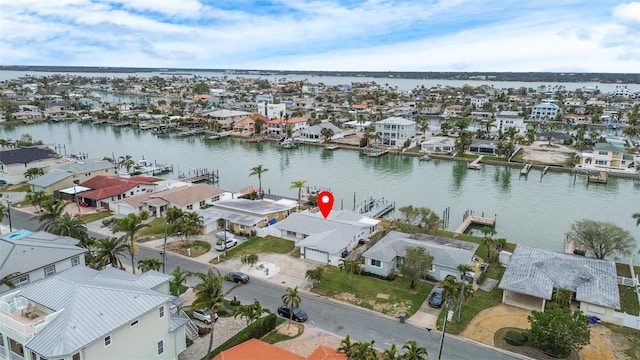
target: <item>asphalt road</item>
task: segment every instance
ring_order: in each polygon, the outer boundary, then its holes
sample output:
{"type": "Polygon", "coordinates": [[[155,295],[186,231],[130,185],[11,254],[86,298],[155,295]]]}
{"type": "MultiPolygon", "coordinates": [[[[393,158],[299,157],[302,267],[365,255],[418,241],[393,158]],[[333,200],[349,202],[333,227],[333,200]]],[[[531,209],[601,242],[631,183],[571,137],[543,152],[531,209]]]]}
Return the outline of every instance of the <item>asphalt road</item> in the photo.
{"type": "MultiPolygon", "coordinates": [[[[407,340],[415,339],[419,346],[427,347],[430,358],[435,359],[440,348],[441,331],[431,331],[405,323],[400,323],[398,319],[335,301],[328,298],[300,291],[301,306],[309,315],[308,323],[323,330],[343,338],[348,334],[353,341],[375,341],[374,348],[385,350],[395,343],[400,349],[407,340]]],[[[255,298],[265,307],[274,311],[282,303],[281,298],[287,287],[258,279],[252,279],[247,285],[239,285],[225,280],[224,289],[227,299],[236,296],[243,302],[253,302],[255,298]]],[[[523,359],[524,357],[514,354],[508,353],[452,335],[445,335],[441,359],[472,360],[492,360],[523,359]]],[[[209,268],[207,265],[167,253],[166,274],[170,273],[176,266],[196,272],[207,272],[209,268]]],[[[37,218],[31,214],[13,210],[11,214],[13,229],[25,229],[34,231],[38,228],[37,218]]],[[[140,246],[136,258],[155,257],[161,258],[161,252],[140,246]]],[[[189,287],[197,284],[197,279],[193,278],[188,281],[189,287]]],[[[103,235],[90,232],[90,236],[103,237],[103,235]]],[[[226,273],[226,269],[219,267],[220,273],[226,273]]],[[[129,259],[122,259],[125,264],[131,263],[129,259]]],[[[2,222],[7,224],[7,217],[2,222]]]]}

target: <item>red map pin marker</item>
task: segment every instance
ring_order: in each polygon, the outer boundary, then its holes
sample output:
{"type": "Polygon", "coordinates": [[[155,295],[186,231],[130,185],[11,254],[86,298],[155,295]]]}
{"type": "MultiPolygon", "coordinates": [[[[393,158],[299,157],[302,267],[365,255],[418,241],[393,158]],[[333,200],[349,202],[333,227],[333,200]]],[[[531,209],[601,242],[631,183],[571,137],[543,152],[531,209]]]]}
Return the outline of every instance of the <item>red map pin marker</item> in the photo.
{"type": "Polygon", "coordinates": [[[323,191],[318,194],[317,200],[320,211],[325,219],[327,218],[331,211],[334,202],[334,198],[331,192],[327,191],[323,191]]]}

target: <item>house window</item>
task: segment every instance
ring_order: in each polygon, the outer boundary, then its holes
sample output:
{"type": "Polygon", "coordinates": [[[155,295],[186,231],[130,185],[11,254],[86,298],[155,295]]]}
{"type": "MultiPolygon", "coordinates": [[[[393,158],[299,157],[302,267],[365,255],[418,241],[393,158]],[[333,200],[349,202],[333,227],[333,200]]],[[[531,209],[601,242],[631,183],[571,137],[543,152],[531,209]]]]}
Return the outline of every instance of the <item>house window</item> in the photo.
{"type": "Polygon", "coordinates": [[[372,266],[376,267],[381,268],[381,261],[379,260],[373,259],[372,258],[370,262],[371,266],[372,266]]]}
{"type": "Polygon", "coordinates": [[[241,230],[243,230],[247,227],[245,225],[241,225],[239,226],[241,230]]]}
{"type": "Polygon", "coordinates": [[[46,277],[47,277],[51,276],[55,274],[55,266],[53,265],[49,266],[44,268],[45,276],[46,277]]]}
{"type": "Polygon", "coordinates": [[[162,318],[166,315],[165,314],[164,306],[162,306],[158,308],[159,313],[159,317],[162,318]]]}
{"type": "Polygon", "coordinates": [[[607,165],[607,161],[603,160],[596,160],[596,165],[607,165]]]}
{"type": "Polygon", "coordinates": [[[79,263],[79,257],[77,256],[72,258],[71,257],[71,261],[72,267],[75,266],[79,265],[80,261],[79,263]]]}
{"type": "Polygon", "coordinates": [[[136,326],[139,322],[139,320],[136,320],[130,323],[130,327],[132,327],[136,326]]]}
{"type": "Polygon", "coordinates": [[[10,349],[12,353],[16,354],[24,358],[24,349],[23,344],[19,343],[14,340],[9,338],[10,349]]]}
{"type": "Polygon", "coordinates": [[[0,333],[0,352],[2,352],[3,354],[4,348],[4,337],[2,333],[0,333]]]}
{"type": "Polygon", "coordinates": [[[75,353],[74,355],[73,353],[72,360],[81,360],[80,353],[75,353]]]}
{"type": "Polygon", "coordinates": [[[192,210],[193,209],[193,205],[188,205],[187,208],[187,210],[192,210]]]}
{"type": "Polygon", "coordinates": [[[12,280],[16,287],[20,287],[21,286],[29,283],[29,279],[28,275],[22,275],[12,280]]]}
{"type": "Polygon", "coordinates": [[[162,355],[164,352],[164,345],[163,340],[159,340],[157,344],[157,351],[158,355],[162,355]]]}
{"type": "Polygon", "coordinates": [[[202,206],[203,206],[207,203],[204,201],[200,201],[199,205],[202,206]]]}
{"type": "Polygon", "coordinates": [[[112,342],[111,335],[107,335],[109,336],[104,337],[104,346],[106,347],[110,346],[112,342]]]}
{"type": "Polygon", "coordinates": [[[608,152],[606,151],[599,151],[598,154],[601,155],[608,155],[608,152]]]}

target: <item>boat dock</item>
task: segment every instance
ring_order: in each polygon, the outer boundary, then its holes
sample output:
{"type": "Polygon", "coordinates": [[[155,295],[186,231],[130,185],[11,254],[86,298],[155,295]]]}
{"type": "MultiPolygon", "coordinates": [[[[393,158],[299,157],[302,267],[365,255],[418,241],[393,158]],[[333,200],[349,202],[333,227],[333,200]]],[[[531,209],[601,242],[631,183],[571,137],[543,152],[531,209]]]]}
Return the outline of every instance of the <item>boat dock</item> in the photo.
{"type": "Polygon", "coordinates": [[[419,159],[419,161],[427,161],[431,160],[431,157],[428,155],[426,154],[422,156],[419,159]]]}
{"type": "Polygon", "coordinates": [[[379,218],[390,212],[395,209],[395,203],[381,198],[377,199],[372,196],[363,202],[364,203],[356,209],[356,212],[364,216],[375,218],[379,218]]]}
{"type": "Polygon", "coordinates": [[[495,227],[496,221],[496,217],[490,218],[484,217],[484,212],[481,217],[473,215],[473,211],[467,210],[465,213],[463,222],[454,232],[454,237],[455,237],[466,232],[469,227],[473,224],[486,226],[495,227]]]}
{"type": "Polygon", "coordinates": [[[485,155],[481,155],[466,166],[468,167],[466,168],[476,170],[480,170],[482,167],[481,161],[484,156],[485,155]]]}
{"type": "Polygon", "coordinates": [[[608,181],[608,173],[605,171],[599,171],[598,173],[594,174],[588,176],[588,182],[599,183],[605,183],[605,185],[608,181]]]}
{"type": "Polygon", "coordinates": [[[370,157],[378,157],[388,153],[389,151],[389,149],[383,148],[374,148],[364,150],[363,152],[370,157]]]}
{"type": "Polygon", "coordinates": [[[185,174],[186,173],[179,174],[178,180],[186,182],[194,183],[203,182],[214,183],[218,182],[219,178],[219,172],[214,170],[204,169],[194,169],[196,170],[191,170],[185,174]]]}
{"type": "Polygon", "coordinates": [[[327,145],[326,144],[325,149],[330,150],[335,150],[339,148],[339,145],[332,144],[334,145],[327,145]]]}
{"type": "Polygon", "coordinates": [[[528,175],[529,172],[531,168],[532,164],[524,164],[520,172],[520,175],[528,175]]]}

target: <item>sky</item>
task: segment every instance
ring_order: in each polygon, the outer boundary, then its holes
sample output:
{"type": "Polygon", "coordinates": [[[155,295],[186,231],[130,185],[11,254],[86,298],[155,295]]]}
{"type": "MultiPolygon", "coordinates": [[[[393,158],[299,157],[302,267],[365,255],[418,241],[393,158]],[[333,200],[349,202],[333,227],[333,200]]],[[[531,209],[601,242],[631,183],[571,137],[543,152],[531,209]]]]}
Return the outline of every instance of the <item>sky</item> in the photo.
{"type": "Polygon", "coordinates": [[[453,71],[508,72],[575,72],[640,73],[640,3],[609,0],[325,0],[0,0],[0,65],[38,65],[221,69],[238,69],[334,71],[453,71]]]}

